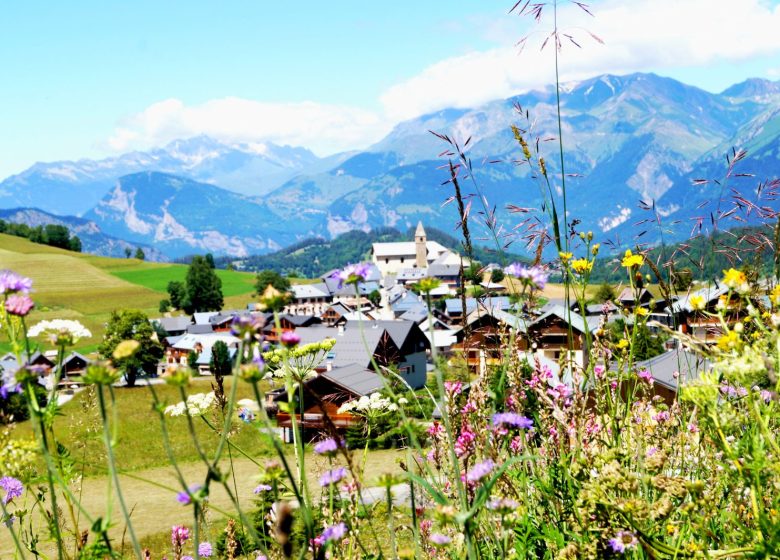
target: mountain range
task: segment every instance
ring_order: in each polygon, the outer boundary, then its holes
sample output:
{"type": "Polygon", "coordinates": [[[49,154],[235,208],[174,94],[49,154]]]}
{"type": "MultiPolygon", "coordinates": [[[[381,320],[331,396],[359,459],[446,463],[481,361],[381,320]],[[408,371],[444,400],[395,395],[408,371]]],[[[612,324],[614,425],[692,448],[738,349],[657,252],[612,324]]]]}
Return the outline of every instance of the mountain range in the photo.
{"type": "MultiPolygon", "coordinates": [[[[446,168],[447,156],[438,156],[449,148],[431,130],[467,143],[473,176],[460,179],[475,223],[494,210],[507,235],[527,216],[507,212],[507,205],[538,210],[541,205],[538,183],[520,162],[523,154],[509,126],[519,125],[528,141],[543,153],[552,175],[557,169],[557,124],[554,89],[549,87],[467,109],[446,109],[398,124],[384,139],[364,150],[320,158],[305,149],[266,143],[229,145],[204,136],[178,141],[148,152],[135,152],[100,161],[41,163],[0,182],[0,207],[35,207],[58,215],[76,214],[96,224],[106,235],[154,247],[169,257],[209,251],[216,254],[240,256],[267,253],[314,235],[328,239],[346,231],[393,227],[403,231],[419,222],[446,231],[454,231],[458,216],[454,205],[443,204],[453,194],[446,168]]],[[[780,82],[751,79],[714,94],[665,77],[642,73],[623,76],[606,75],[562,85],[561,106],[567,180],[567,206],[571,219],[580,219],[579,230],[593,230],[600,241],[611,240],[617,245],[678,239],[690,234],[691,224],[716,222],[741,198],[772,207],[771,196],[757,192],[758,183],[780,176],[780,82]],[[726,182],[727,154],[740,160],[726,182]]],[[[478,222],[472,228],[477,239],[491,237],[478,222]]]]}

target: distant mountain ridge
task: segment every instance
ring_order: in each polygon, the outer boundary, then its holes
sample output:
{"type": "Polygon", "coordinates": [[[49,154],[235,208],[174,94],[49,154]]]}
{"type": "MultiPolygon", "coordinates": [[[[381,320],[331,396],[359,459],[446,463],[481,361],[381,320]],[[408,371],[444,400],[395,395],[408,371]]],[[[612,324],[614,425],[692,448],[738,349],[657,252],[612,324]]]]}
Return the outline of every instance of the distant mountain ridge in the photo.
{"type": "MultiPolygon", "coordinates": [[[[133,153],[100,162],[81,161],[37,165],[0,183],[0,206],[32,206],[31,199],[58,213],[68,211],[93,219],[105,232],[138,243],[152,244],[171,257],[206,251],[234,256],[267,253],[310,237],[332,238],[349,231],[367,231],[388,227],[404,231],[421,220],[426,226],[453,232],[458,221],[455,206],[443,204],[452,194],[441,154],[448,147],[428,131],[443,132],[464,142],[468,137],[475,182],[461,182],[471,213],[474,238],[488,237],[480,215],[494,210],[507,235],[526,217],[507,213],[508,205],[540,210],[539,188],[523,165],[517,165],[522,153],[508,126],[530,127],[516,109],[528,110],[534,128],[526,133],[529,143],[538,138],[552,176],[556,173],[557,154],[547,139],[557,137],[554,89],[550,87],[468,109],[445,109],[398,124],[385,138],[364,150],[320,159],[307,151],[288,147],[228,145],[204,137],[174,142],[162,149],[133,153]]],[[[637,73],[624,76],[605,75],[562,85],[562,120],[567,172],[568,207],[580,230],[593,230],[600,239],[622,245],[633,243],[641,233],[642,242],[655,243],[664,235],[670,240],[685,237],[692,221],[715,211],[712,186],[692,186],[694,178],[723,176],[725,154],[734,146],[747,148],[748,154],[739,164],[739,172],[756,174],[754,180],[733,181],[728,185],[753,191],[758,180],[780,176],[780,83],[753,78],[715,94],[658,75],[637,73]],[[640,199],[654,206],[664,223],[659,227],[637,227],[649,215],[638,207],[640,199]]],[[[521,251],[522,239],[517,239],[509,250],[521,251]]]]}

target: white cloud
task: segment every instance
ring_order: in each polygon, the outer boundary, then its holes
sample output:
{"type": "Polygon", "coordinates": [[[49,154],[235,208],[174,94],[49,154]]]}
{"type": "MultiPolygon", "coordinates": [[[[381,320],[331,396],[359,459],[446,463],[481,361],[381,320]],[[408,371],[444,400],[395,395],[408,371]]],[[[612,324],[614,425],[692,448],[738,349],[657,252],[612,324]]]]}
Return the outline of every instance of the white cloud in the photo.
{"type": "MultiPolygon", "coordinates": [[[[373,112],[353,107],[315,103],[271,103],[231,97],[188,106],[176,99],[163,100],[121,122],[108,142],[110,147],[118,151],[163,144],[171,140],[205,133],[220,140],[250,142],[269,141],[306,146],[322,154],[366,146],[380,139],[395,123],[446,107],[470,107],[552,83],[554,52],[551,45],[540,51],[541,44],[549,30],[549,9],[538,26],[528,18],[506,18],[481,24],[476,32],[489,33],[504,46],[510,43],[507,21],[517,25],[517,39],[528,32],[529,40],[521,54],[514,45],[471,52],[435,63],[413,77],[389,88],[380,98],[382,111],[373,112]]],[[[608,0],[592,3],[593,18],[569,3],[558,13],[562,33],[571,33],[583,48],[565,44],[560,58],[562,80],[576,80],[604,73],[620,74],[637,71],[658,71],[745,61],[753,57],[780,53],[780,6],[773,7],[764,0],[608,0]],[[604,40],[604,46],[588,35],[588,30],[604,40]]]]}
{"type": "Polygon", "coordinates": [[[319,153],[328,154],[352,148],[361,148],[379,139],[388,132],[390,126],[377,114],[353,107],[321,104],[313,102],[289,103],[270,103],[232,97],[207,101],[198,105],[188,106],[177,99],[169,99],[153,104],[143,111],[127,118],[118,126],[108,142],[109,148],[119,151],[162,145],[172,140],[204,134],[226,142],[255,142],[264,141],[308,147],[319,153]]]}
{"type": "MultiPolygon", "coordinates": [[[[638,71],[661,71],[674,68],[706,65],[716,62],[741,62],[756,56],[780,52],[780,6],[772,7],[761,0],[741,0],[737,4],[730,0],[609,0],[592,4],[593,18],[571,4],[560,10],[559,17],[562,32],[571,34],[583,48],[578,48],[565,42],[560,59],[562,80],[575,80],[607,72],[617,74],[638,71]],[[604,46],[592,39],[587,32],[592,32],[604,41],[604,46]]],[[[445,107],[468,107],[549,84],[553,78],[553,51],[550,44],[543,51],[539,48],[550,31],[551,15],[549,6],[539,25],[528,26],[530,20],[518,19],[517,39],[529,32],[528,42],[521,54],[516,47],[505,47],[453,57],[432,65],[416,76],[389,89],[381,98],[386,113],[392,118],[404,119],[445,107]]]]}

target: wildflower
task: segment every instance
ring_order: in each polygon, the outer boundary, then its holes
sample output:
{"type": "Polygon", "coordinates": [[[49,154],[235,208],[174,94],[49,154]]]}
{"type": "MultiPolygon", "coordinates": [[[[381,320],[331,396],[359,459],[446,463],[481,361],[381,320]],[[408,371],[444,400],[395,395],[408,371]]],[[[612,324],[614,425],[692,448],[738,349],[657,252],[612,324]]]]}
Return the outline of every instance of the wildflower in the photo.
{"type": "Polygon", "coordinates": [[[0,294],[9,294],[19,292],[30,292],[32,285],[32,280],[29,278],[21,276],[9,270],[0,271],[0,294]]]}
{"type": "Polygon", "coordinates": [[[203,416],[212,406],[216,399],[214,392],[190,395],[185,402],[181,402],[175,405],[168,406],[163,413],[172,416],[180,416],[187,413],[191,416],[203,416]]]}
{"type": "Polygon", "coordinates": [[[776,305],[780,304],[780,284],[777,284],[772,290],[769,297],[772,304],[776,305]]]}
{"type": "Polygon", "coordinates": [[[571,261],[571,267],[574,272],[578,274],[583,274],[587,272],[591,272],[593,267],[593,262],[583,258],[571,261]]]}
{"type": "Polygon", "coordinates": [[[416,283],[417,290],[421,293],[428,294],[432,291],[440,286],[441,280],[437,278],[433,277],[428,277],[422,279],[416,283]]]}
{"type": "Polygon", "coordinates": [[[347,526],[342,522],[335,525],[329,527],[325,529],[319,538],[320,538],[322,544],[329,542],[337,542],[341,540],[347,533],[347,526]]]}
{"type": "Polygon", "coordinates": [[[480,463],[475,464],[468,472],[466,475],[466,480],[471,483],[477,482],[488,475],[493,469],[495,465],[493,461],[488,459],[480,463]]]}
{"type": "Polygon", "coordinates": [[[331,457],[335,456],[340,446],[339,442],[335,439],[331,437],[323,440],[319,442],[314,445],[314,450],[317,454],[326,456],[331,457]]]}
{"type": "Polygon", "coordinates": [[[700,311],[704,309],[706,304],[705,298],[698,294],[692,294],[688,299],[689,304],[694,311],[700,311]]]}
{"type": "Polygon", "coordinates": [[[444,428],[440,422],[434,421],[426,430],[429,435],[434,436],[444,433],[444,428]]]}
{"type": "Polygon", "coordinates": [[[647,316],[649,312],[646,308],[642,307],[637,307],[634,312],[638,316],[647,316]]]}
{"type": "Polygon", "coordinates": [[[434,533],[430,535],[429,539],[431,543],[438,547],[442,547],[447,545],[451,543],[452,539],[445,535],[438,533],[434,533]]]}
{"type": "Polygon", "coordinates": [[[261,316],[251,315],[240,315],[236,314],[233,318],[231,324],[231,334],[246,341],[250,341],[253,339],[260,339],[265,320],[261,316]]]}
{"type": "Polygon", "coordinates": [[[189,529],[184,526],[177,526],[172,526],[171,533],[172,544],[175,546],[180,546],[189,539],[190,533],[189,529]]]}
{"type": "Polygon", "coordinates": [[[641,255],[634,255],[630,249],[625,251],[625,253],[621,263],[622,266],[630,269],[636,267],[640,267],[644,262],[644,257],[641,255]]]}
{"type": "Polygon", "coordinates": [[[119,360],[130,357],[137,351],[140,346],[139,342],[135,340],[124,340],[117,345],[112,354],[112,355],[115,360],[119,360]]]}
{"type": "Polygon", "coordinates": [[[654,379],[650,371],[646,369],[644,369],[637,372],[637,377],[651,386],[654,384],[654,379]]]}
{"type": "Polygon", "coordinates": [[[549,275],[542,267],[538,266],[526,267],[518,263],[514,263],[504,268],[504,273],[520,280],[525,285],[533,289],[542,290],[546,285],[549,275]]]}
{"type": "Polygon", "coordinates": [[[487,508],[500,514],[505,515],[510,513],[518,508],[519,508],[520,504],[514,500],[507,498],[501,498],[492,500],[487,503],[487,508]]]}
{"type": "Polygon", "coordinates": [[[50,342],[56,346],[69,345],[75,344],[79,339],[92,337],[92,333],[79,322],[74,320],[66,320],[57,319],[48,321],[42,321],[31,327],[28,333],[29,337],[34,337],[42,335],[46,335],[50,342]]]}
{"type": "Polygon", "coordinates": [[[596,379],[600,379],[604,376],[606,369],[603,365],[596,365],[593,371],[596,378],[596,379]]]}
{"type": "Polygon", "coordinates": [[[747,283],[747,279],[745,273],[733,268],[727,270],[723,270],[724,277],[723,278],[723,282],[729,289],[739,290],[742,285],[747,283]]]}
{"type": "Polygon", "coordinates": [[[450,396],[454,396],[460,394],[463,386],[462,382],[458,380],[458,381],[444,381],[444,387],[446,391],[450,396]]]}
{"type": "Polygon", "coordinates": [[[341,287],[345,284],[357,284],[361,282],[364,282],[370,273],[371,268],[369,263],[359,263],[355,264],[348,264],[344,269],[338,270],[331,275],[331,278],[337,279],[339,287],[341,287]]]}
{"type": "Polygon", "coordinates": [[[7,312],[12,315],[22,317],[27,316],[34,306],[34,302],[29,296],[21,294],[13,294],[8,296],[5,302],[5,307],[7,312]]]}
{"type": "Polygon", "coordinates": [[[570,252],[559,252],[559,257],[564,264],[573,258],[573,254],[570,252]]]}
{"type": "Polygon", "coordinates": [[[567,404],[569,398],[573,395],[573,390],[565,384],[559,383],[554,387],[546,391],[552,397],[554,401],[561,401],[565,404],[567,404]]]}
{"type": "Polygon", "coordinates": [[[346,475],[346,467],[340,467],[327,472],[320,477],[320,484],[323,488],[337,483],[343,479],[346,475]]]}
{"type": "Polygon", "coordinates": [[[256,494],[260,494],[263,492],[267,492],[273,490],[273,487],[267,484],[260,484],[254,488],[253,493],[256,494]]]}
{"type": "Polygon", "coordinates": [[[182,491],[177,494],[177,500],[180,504],[185,505],[189,505],[193,502],[193,497],[202,489],[202,485],[191,485],[187,491],[182,491]]]}
{"type": "Polygon", "coordinates": [[[13,499],[21,496],[24,489],[22,482],[15,478],[9,476],[0,477],[0,486],[6,493],[2,500],[3,504],[9,504],[13,499]]]}
{"type": "Polygon", "coordinates": [[[727,351],[732,349],[736,349],[739,345],[740,341],[738,333],[734,331],[730,331],[718,338],[717,344],[718,348],[723,351],[727,351]]]}
{"type": "Polygon", "coordinates": [[[472,449],[476,436],[473,431],[471,431],[468,425],[464,425],[454,444],[454,448],[457,456],[461,457],[467,453],[472,449]]]}
{"type": "Polygon", "coordinates": [[[593,256],[596,256],[598,253],[600,248],[600,244],[598,242],[591,247],[591,252],[593,256]]]}
{"type": "Polygon", "coordinates": [[[638,541],[634,533],[626,531],[619,531],[613,538],[608,541],[609,546],[614,553],[623,553],[636,547],[638,543],[638,541]]]}
{"type": "Polygon", "coordinates": [[[629,345],[629,341],[624,338],[621,338],[615,345],[616,349],[621,350],[627,349],[629,345]]]}
{"type": "Polygon", "coordinates": [[[243,422],[247,423],[251,423],[255,419],[255,415],[251,410],[246,407],[243,407],[238,410],[238,416],[243,422]]]}
{"type": "Polygon", "coordinates": [[[87,384],[106,385],[110,385],[116,382],[121,377],[121,373],[115,369],[107,362],[96,362],[88,366],[85,373],[82,377],[82,381],[87,384]]]}
{"type": "Polygon", "coordinates": [[[286,331],[281,334],[280,341],[282,345],[288,348],[292,348],[296,346],[300,343],[301,339],[300,335],[299,335],[293,331],[286,331]]]}
{"type": "Polygon", "coordinates": [[[492,418],[492,422],[495,427],[508,427],[522,429],[529,429],[533,427],[533,421],[525,416],[511,412],[495,413],[492,418]]]}

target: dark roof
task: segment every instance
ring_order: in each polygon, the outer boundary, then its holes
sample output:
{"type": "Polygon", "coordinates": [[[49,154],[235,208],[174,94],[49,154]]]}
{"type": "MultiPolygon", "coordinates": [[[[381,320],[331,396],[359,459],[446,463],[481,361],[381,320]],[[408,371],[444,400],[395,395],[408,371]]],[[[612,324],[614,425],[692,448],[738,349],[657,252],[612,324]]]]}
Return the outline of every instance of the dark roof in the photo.
{"type": "Polygon", "coordinates": [[[382,377],[378,374],[357,364],[351,364],[340,367],[335,367],[328,371],[321,373],[320,376],[330,381],[344,389],[356,395],[365,396],[378,391],[382,389],[384,385],[382,377]]]}
{"type": "MultiPolygon", "coordinates": [[[[506,311],[511,309],[511,303],[509,297],[505,296],[488,296],[478,299],[472,298],[466,298],[466,310],[469,314],[478,307],[485,309],[496,309],[506,311]]],[[[460,298],[445,299],[445,306],[447,313],[462,313],[462,303],[460,298]]]]}
{"type": "Polygon", "coordinates": [[[678,385],[697,379],[701,373],[711,368],[710,363],[705,359],[687,350],[681,349],[674,349],[658,356],[635,364],[637,370],[648,369],[656,382],[672,390],[676,390],[678,385]],[[675,379],[674,372],[679,372],[679,379],[675,379]]]}
{"type": "Polygon", "coordinates": [[[190,334],[204,334],[213,332],[213,328],[212,324],[190,324],[187,329],[186,332],[190,334]]]}
{"type": "Polygon", "coordinates": [[[301,315],[285,314],[280,317],[285,319],[297,327],[303,326],[307,326],[313,324],[317,324],[321,323],[321,319],[319,317],[312,315],[301,315]]]}
{"type": "Polygon", "coordinates": [[[73,350],[63,361],[63,365],[68,364],[71,360],[78,359],[82,360],[88,364],[91,362],[88,358],[81,354],[73,350]]]}
{"type": "Polygon", "coordinates": [[[175,317],[165,317],[153,319],[151,321],[160,325],[167,333],[184,332],[192,322],[192,318],[188,316],[179,316],[175,317]]]}

